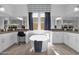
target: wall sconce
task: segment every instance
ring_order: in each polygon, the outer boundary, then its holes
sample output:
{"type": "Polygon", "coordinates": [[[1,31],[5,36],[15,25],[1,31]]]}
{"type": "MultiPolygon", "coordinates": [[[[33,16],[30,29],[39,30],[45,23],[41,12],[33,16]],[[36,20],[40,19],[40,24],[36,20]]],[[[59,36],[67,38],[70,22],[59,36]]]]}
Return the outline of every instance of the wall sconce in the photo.
{"type": "Polygon", "coordinates": [[[56,20],[62,20],[62,17],[57,17],[56,20]]]}
{"type": "Polygon", "coordinates": [[[22,20],[24,19],[20,17],[16,17],[18,18],[17,19],[22,20]]]}

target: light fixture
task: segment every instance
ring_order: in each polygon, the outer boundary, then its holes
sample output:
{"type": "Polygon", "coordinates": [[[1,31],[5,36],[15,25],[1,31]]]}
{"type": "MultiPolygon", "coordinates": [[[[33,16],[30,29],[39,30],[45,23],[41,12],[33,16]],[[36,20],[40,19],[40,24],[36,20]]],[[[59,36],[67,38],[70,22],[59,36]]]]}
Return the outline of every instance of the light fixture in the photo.
{"type": "Polygon", "coordinates": [[[3,12],[5,11],[5,8],[1,6],[0,7],[0,11],[3,12]]]}
{"type": "Polygon", "coordinates": [[[16,17],[18,18],[17,19],[22,20],[24,19],[20,17],[16,17]]]}
{"type": "Polygon", "coordinates": [[[74,8],[75,13],[76,12],[79,11],[79,6],[78,6],[74,8]]]}
{"type": "Polygon", "coordinates": [[[63,18],[61,17],[57,17],[56,20],[61,20],[63,18]]]}

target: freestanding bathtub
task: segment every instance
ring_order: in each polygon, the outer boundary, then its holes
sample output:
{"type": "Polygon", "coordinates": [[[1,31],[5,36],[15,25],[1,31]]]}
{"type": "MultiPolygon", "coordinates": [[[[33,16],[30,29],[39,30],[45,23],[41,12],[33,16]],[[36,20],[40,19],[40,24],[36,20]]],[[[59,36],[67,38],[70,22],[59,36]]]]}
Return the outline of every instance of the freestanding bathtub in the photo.
{"type": "Polygon", "coordinates": [[[47,50],[48,44],[49,41],[52,45],[52,32],[51,31],[43,30],[34,30],[32,31],[27,31],[26,34],[27,39],[26,37],[26,43],[31,42],[32,49],[34,50],[34,40],[41,41],[42,41],[42,52],[47,50]]]}
{"type": "Polygon", "coordinates": [[[38,35],[33,35],[30,37],[31,43],[33,49],[34,51],[34,41],[42,41],[42,48],[41,52],[43,52],[47,50],[48,44],[48,40],[47,36],[40,34],[38,35]]]}

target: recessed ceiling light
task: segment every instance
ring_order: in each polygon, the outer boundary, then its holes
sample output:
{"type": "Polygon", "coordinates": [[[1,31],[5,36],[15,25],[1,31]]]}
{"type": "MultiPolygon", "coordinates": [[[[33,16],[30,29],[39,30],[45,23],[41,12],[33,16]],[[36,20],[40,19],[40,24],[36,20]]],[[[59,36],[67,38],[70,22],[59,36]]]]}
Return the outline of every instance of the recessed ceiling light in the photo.
{"type": "Polygon", "coordinates": [[[5,8],[4,7],[0,7],[0,11],[4,12],[5,10],[5,8]]]}
{"type": "Polygon", "coordinates": [[[79,11],[79,7],[75,7],[74,10],[75,12],[79,11]]]}

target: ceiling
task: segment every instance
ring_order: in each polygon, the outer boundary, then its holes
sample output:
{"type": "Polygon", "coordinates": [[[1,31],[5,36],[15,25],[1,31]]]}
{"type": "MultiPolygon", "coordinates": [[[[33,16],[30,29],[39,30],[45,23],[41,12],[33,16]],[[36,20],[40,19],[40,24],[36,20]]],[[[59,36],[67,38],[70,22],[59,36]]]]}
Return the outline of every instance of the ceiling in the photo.
{"type": "Polygon", "coordinates": [[[29,4],[28,6],[27,4],[28,11],[31,12],[50,12],[51,10],[51,4],[29,4]]]}
{"type": "Polygon", "coordinates": [[[74,9],[76,6],[79,6],[78,4],[28,4],[30,5],[24,4],[0,4],[0,6],[4,7],[5,9],[5,11],[4,12],[0,12],[0,16],[4,16],[5,18],[5,16],[18,17],[18,16],[22,17],[26,17],[28,15],[28,11],[31,12],[46,12],[47,11],[52,13],[50,14],[54,17],[60,16],[64,18],[67,17],[79,17],[79,12],[75,12],[74,9]]]}

